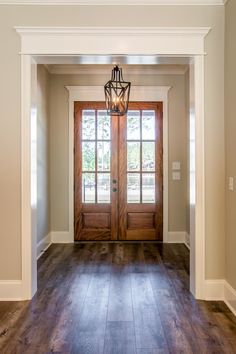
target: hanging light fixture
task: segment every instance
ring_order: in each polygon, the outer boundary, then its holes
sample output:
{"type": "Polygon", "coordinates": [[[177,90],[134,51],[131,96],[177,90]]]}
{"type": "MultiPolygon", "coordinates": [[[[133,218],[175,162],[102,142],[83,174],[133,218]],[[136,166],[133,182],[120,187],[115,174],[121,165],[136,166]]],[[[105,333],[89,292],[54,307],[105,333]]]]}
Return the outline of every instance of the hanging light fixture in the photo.
{"type": "Polygon", "coordinates": [[[126,114],[128,110],[128,107],[130,91],[131,84],[130,82],[126,82],[123,80],[122,69],[120,68],[116,65],[113,69],[112,71],[111,80],[110,80],[104,85],[105,97],[106,105],[108,114],[113,115],[121,116],[126,114]]]}

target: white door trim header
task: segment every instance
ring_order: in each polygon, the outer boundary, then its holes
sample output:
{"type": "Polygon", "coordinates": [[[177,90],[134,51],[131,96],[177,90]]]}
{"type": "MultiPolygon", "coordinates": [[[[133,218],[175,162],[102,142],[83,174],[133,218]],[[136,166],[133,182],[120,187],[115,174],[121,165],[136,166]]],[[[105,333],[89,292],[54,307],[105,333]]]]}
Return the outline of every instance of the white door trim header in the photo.
{"type": "Polygon", "coordinates": [[[197,55],[204,54],[204,38],[211,29],[208,27],[114,27],[52,27],[15,27],[16,31],[21,35],[21,54],[39,55],[93,55],[97,53],[104,55],[116,54],[143,55],[180,55],[197,55]],[[153,44],[158,42],[158,48],[153,44]],[[111,37],[116,38],[111,41],[111,37]]]}
{"type": "Polygon", "coordinates": [[[133,5],[137,6],[142,5],[148,6],[149,5],[223,5],[228,1],[226,0],[0,0],[0,4],[9,5],[68,5],[81,5],[85,6],[106,5],[133,5]]]}
{"type": "Polygon", "coordinates": [[[172,28],[168,27],[146,28],[96,28],[47,28],[17,27],[16,31],[21,35],[21,78],[22,82],[21,91],[21,109],[22,141],[21,162],[22,176],[21,185],[22,207],[22,256],[22,275],[23,299],[30,299],[34,293],[32,286],[35,280],[33,271],[38,257],[34,257],[30,245],[32,244],[31,221],[30,194],[30,137],[28,133],[30,129],[30,108],[29,104],[31,95],[31,82],[30,69],[32,56],[43,55],[61,56],[66,55],[87,55],[118,54],[130,56],[134,54],[142,56],[150,54],[177,57],[186,56],[193,59],[196,80],[194,81],[196,110],[196,163],[197,167],[196,182],[196,233],[195,242],[191,242],[191,253],[194,257],[194,274],[190,274],[195,284],[193,293],[197,299],[204,299],[205,273],[205,190],[204,159],[205,153],[204,128],[204,39],[211,28],[172,28]],[[28,197],[23,197],[26,190],[28,197]]]}
{"type": "MultiPolygon", "coordinates": [[[[163,180],[164,184],[163,199],[163,242],[168,242],[168,93],[171,87],[169,86],[132,86],[130,97],[130,101],[146,101],[163,102],[163,180]]],[[[69,93],[69,230],[68,241],[74,242],[74,168],[73,170],[74,162],[74,102],[79,101],[104,101],[104,90],[103,86],[66,86],[69,93]]]]}

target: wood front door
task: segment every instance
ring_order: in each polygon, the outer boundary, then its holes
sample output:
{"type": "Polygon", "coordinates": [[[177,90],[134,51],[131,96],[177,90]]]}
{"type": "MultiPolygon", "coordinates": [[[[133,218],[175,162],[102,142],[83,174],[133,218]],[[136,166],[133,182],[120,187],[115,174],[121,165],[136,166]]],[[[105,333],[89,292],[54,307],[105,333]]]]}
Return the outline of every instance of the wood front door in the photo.
{"type": "Polygon", "coordinates": [[[75,102],[74,147],[74,216],[75,240],[157,240],[161,241],[163,232],[163,202],[162,119],[162,103],[130,103],[127,115],[120,117],[107,115],[104,102],[75,102]]]}

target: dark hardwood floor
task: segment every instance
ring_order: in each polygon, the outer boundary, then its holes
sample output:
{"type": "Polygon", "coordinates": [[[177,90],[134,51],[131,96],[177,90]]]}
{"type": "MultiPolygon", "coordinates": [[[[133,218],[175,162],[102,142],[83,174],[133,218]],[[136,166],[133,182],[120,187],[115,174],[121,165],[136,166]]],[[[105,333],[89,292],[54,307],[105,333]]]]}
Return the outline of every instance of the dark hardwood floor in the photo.
{"type": "Polygon", "coordinates": [[[127,354],[208,353],[236,353],[236,319],[223,302],[196,301],[189,291],[189,253],[184,245],[168,245],[145,243],[133,244],[112,243],[53,245],[43,254],[38,263],[38,291],[31,302],[0,302],[0,354],[18,353],[23,354],[51,353],[100,354],[127,354]]]}

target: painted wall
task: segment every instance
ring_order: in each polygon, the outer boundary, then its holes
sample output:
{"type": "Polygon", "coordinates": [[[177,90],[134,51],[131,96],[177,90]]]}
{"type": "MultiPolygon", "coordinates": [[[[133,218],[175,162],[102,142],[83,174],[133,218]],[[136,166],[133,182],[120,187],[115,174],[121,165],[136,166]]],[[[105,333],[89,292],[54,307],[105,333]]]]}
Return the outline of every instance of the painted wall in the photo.
{"type": "Polygon", "coordinates": [[[194,65],[192,60],[189,66],[189,74],[188,72],[189,80],[189,99],[188,103],[189,113],[189,117],[188,121],[189,125],[189,131],[188,138],[190,143],[189,146],[189,199],[190,203],[189,214],[189,242],[191,246],[191,250],[194,250],[190,254],[190,274],[195,275],[190,278],[190,289],[192,293],[195,293],[196,269],[196,256],[195,258],[196,250],[195,225],[195,221],[196,191],[196,151],[195,147],[196,139],[196,119],[195,88],[195,84],[194,65]]]}
{"type": "MultiPolygon", "coordinates": [[[[131,81],[133,86],[171,86],[169,93],[169,177],[168,185],[169,191],[169,231],[187,231],[187,206],[188,202],[187,193],[187,173],[186,128],[185,75],[145,75],[140,71],[139,75],[130,75],[127,67],[124,71],[124,76],[126,80],[131,81]],[[181,161],[181,181],[172,181],[172,161],[181,161]]],[[[78,86],[82,85],[89,86],[98,85],[102,86],[110,79],[110,70],[106,75],[51,75],[50,95],[51,133],[50,137],[51,145],[51,227],[53,231],[67,231],[69,220],[68,215],[69,191],[68,180],[69,182],[68,159],[68,137],[69,133],[68,128],[68,92],[64,86],[78,86]]]]}
{"type": "Polygon", "coordinates": [[[225,189],[224,116],[224,8],[220,6],[116,6],[92,6],[6,6],[2,5],[0,11],[0,41],[1,45],[0,70],[1,83],[0,90],[1,103],[0,108],[1,119],[0,124],[0,164],[1,168],[0,183],[0,213],[1,217],[0,254],[0,279],[21,279],[21,224],[20,219],[21,213],[20,200],[20,104],[20,39],[12,27],[17,26],[104,26],[104,18],[106,26],[208,26],[213,28],[206,39],[205,78],[205,123],[206,145],[206,266],[206,278],[224,278],[225,250],[225,189]]]}
{"type": "Polygon", "coordinates": [[[189,67],[185,74],[184,79],[185,77],[185,113],[186,121],[185,119],[186,133],[185,137],[186,141],[185,140],[186,148],[186,154],[185,158],[186,162],[186,170],[187,174],[186,179],[186,206],[187,204],[186,211],[186,219],[187,221],[186,230],[188,237],[187,242],[189,246],[190,244],[190,238],[189,240],[190,234],[190,184],[190,112],[191,114],[190,107],[190,69],[189,67]]]}
{"type": "Polygon", "coordinates": [[[37,77],[38,81],[37,92],[37,240],[38,242],[44,238],[49,233],[50,229],[50,190],[49,186],[50,182],[50,162],[49,157],[50,155],[49,146],[49,88],[50,81],[49,73],[43,65],[37,65],[37,77]]]}
{"type": "Polygon", "coordinates": [[[233,288],[236,289],[236,225],[236,194],[235,190],[236,186],[236,154],[235,156],[236,148],[236,117],[235,112],[236,92],[235,88],[236,78],[236,69],[235,65],[236,61],[236,43],[235,39],[236,31],[236,4],[235,0],[228,0],[226,8],[226,38],[225,49],[226,47],[225,56],[225,109],[226,135],[226,216],[227,233],[226,244],[226,279],[233,288]],[[234,191],[229,191],[228,186],[228,177],[234,177],[234,191]]]}

